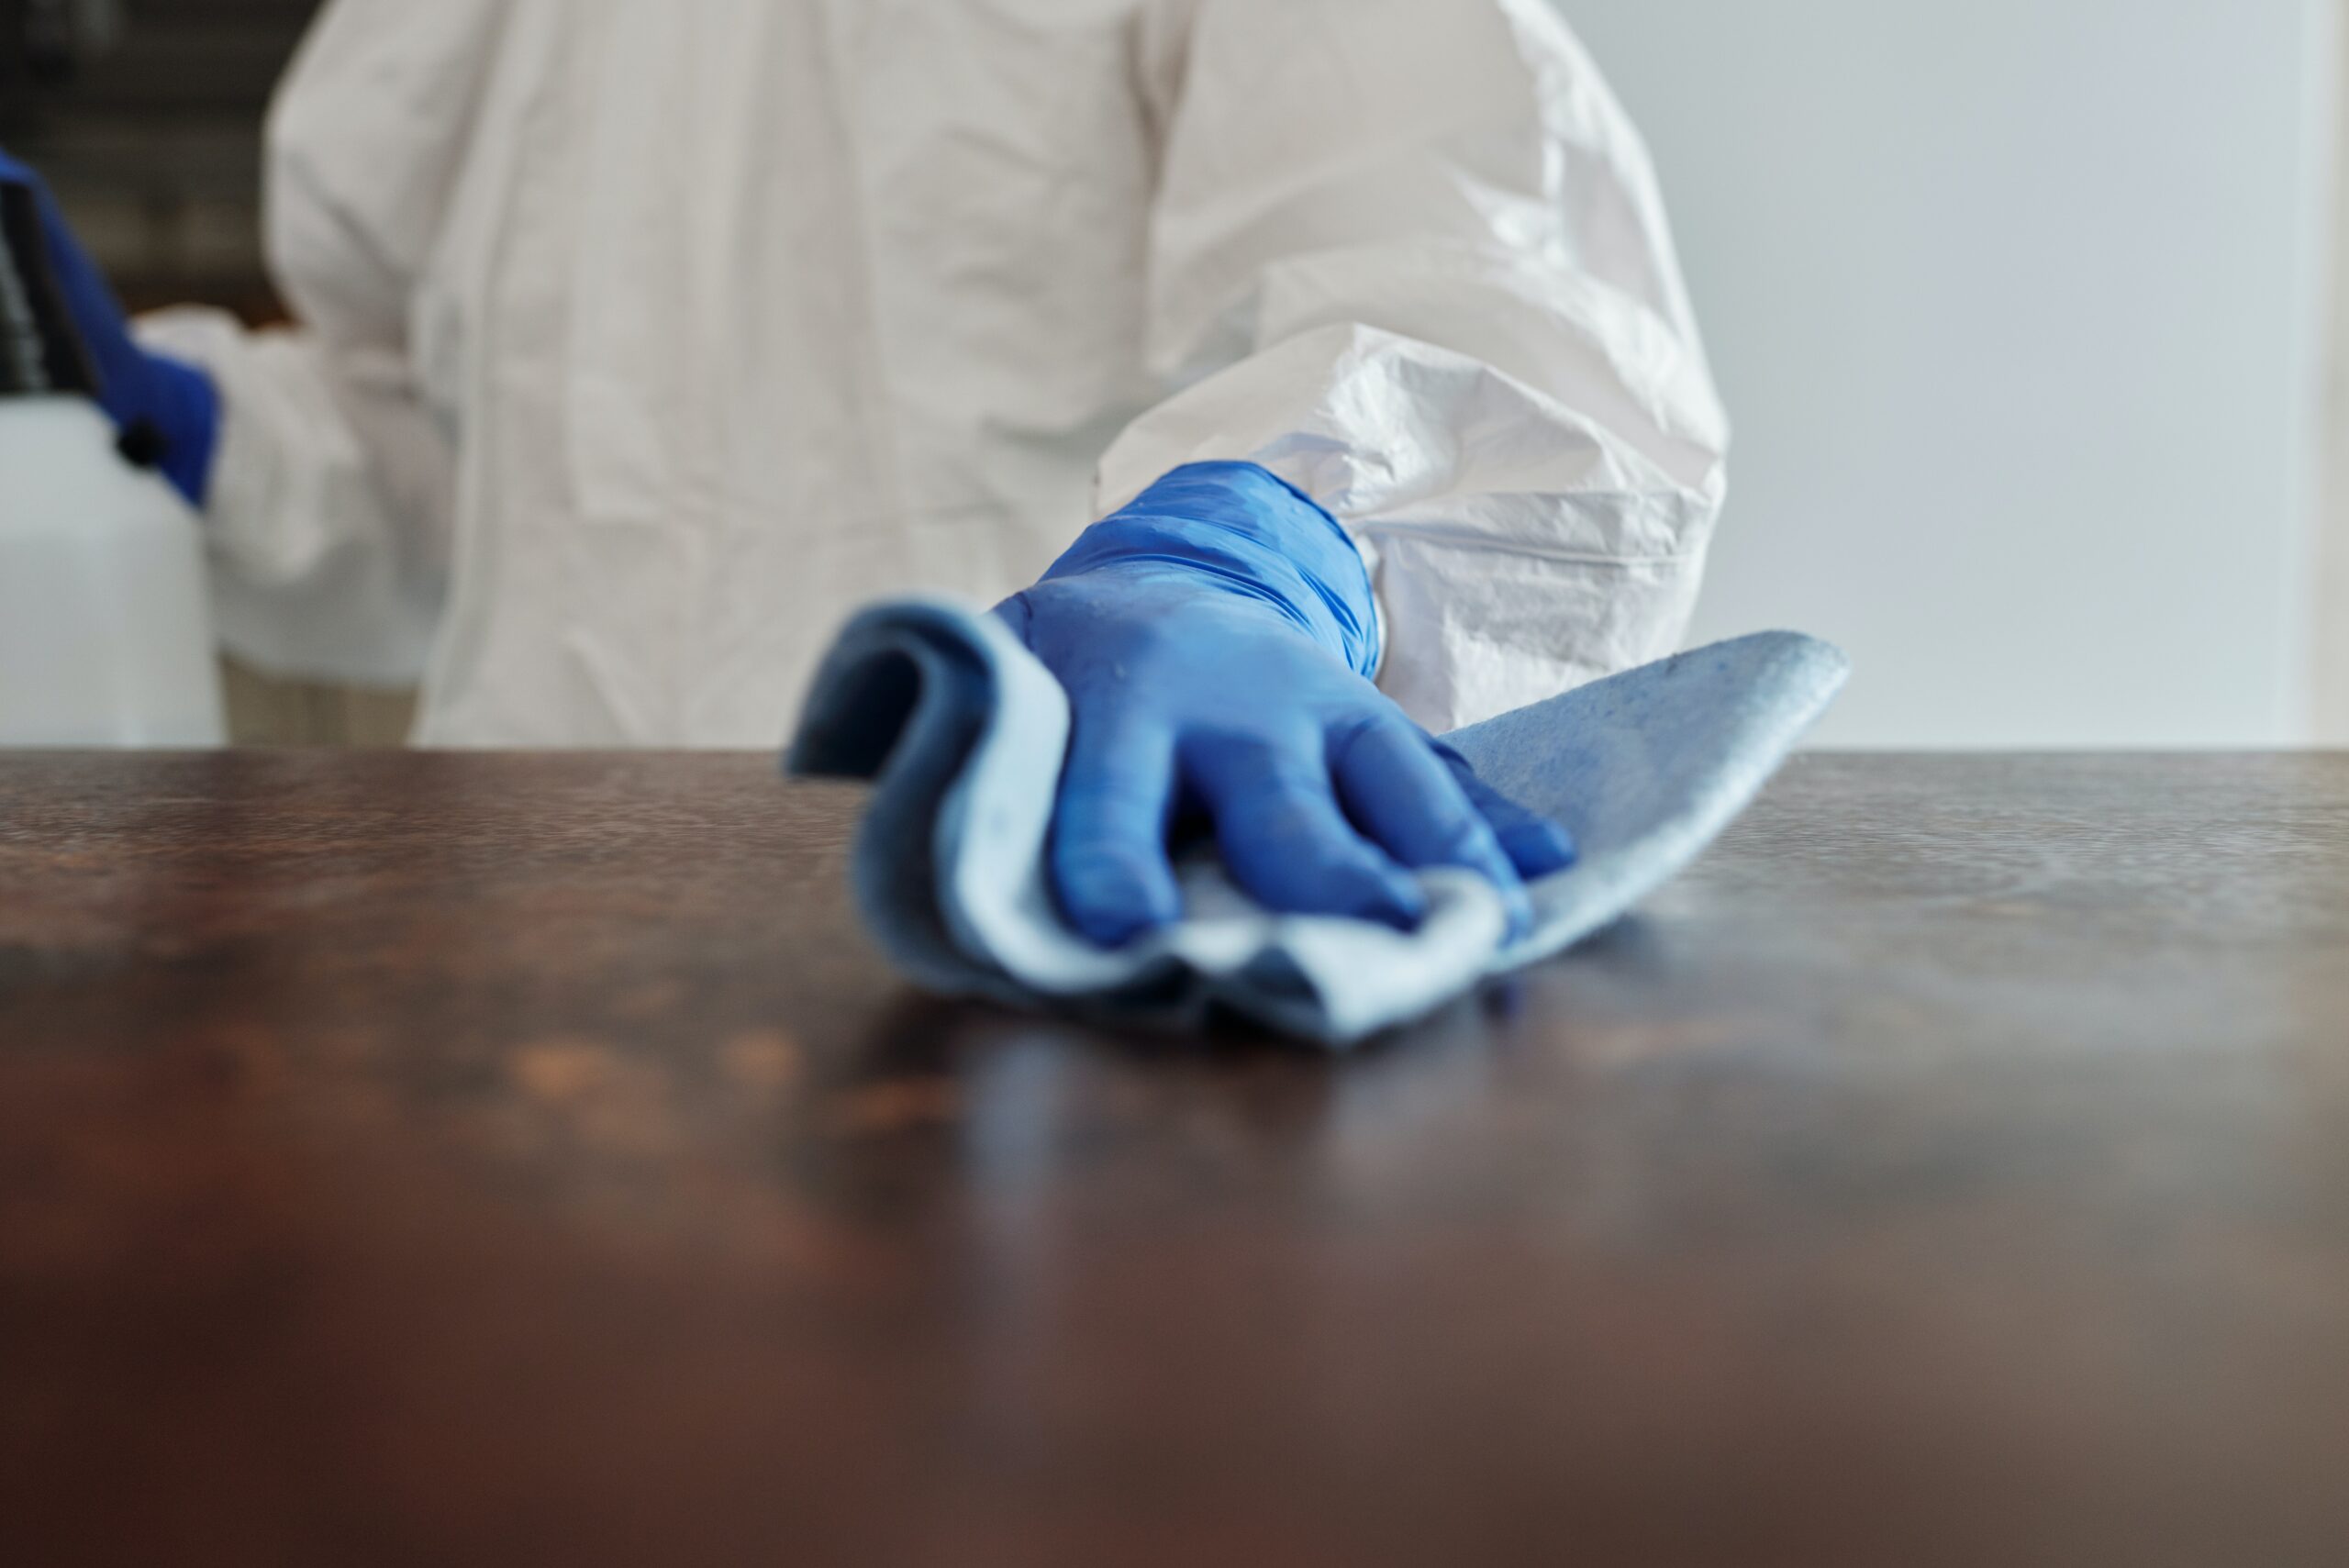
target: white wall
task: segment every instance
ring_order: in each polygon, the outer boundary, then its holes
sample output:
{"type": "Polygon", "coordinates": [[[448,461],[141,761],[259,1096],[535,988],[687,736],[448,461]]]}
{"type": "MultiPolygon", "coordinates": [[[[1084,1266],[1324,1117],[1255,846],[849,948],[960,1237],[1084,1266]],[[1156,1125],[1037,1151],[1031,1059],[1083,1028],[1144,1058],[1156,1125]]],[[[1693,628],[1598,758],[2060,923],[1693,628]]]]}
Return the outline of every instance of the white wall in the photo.
{"type": "Polygon", "coordinates": [[[2277,745],[2310,735],[2312,506],[2330,61],[2327,0],[1562,0],[1655,148],[1740,441],[1700,639],[1786,624],[1842,640],[1861,674],[1821,740],[1845,745],[2277,745]]]}
{"type": "MultiPolygon", "coordinates": [[[[2321,439],[2326,458],[2321,478],[2316,624],[2316,741],[2322,746],[2349,747],[2349,199],[2344,199],[2344,185],[2349,185],[2349,114],[2335,110],[2333,134],[2333,222],[2329,278],[2331,288],[2330,373],[2321,439]]],[[[2335,20],[2333,45],[2337,83],[2349,81],[2349,28],[2335,20]]],[[[2331,0],[2337,14],[2343,0],[2331,0]]]]}

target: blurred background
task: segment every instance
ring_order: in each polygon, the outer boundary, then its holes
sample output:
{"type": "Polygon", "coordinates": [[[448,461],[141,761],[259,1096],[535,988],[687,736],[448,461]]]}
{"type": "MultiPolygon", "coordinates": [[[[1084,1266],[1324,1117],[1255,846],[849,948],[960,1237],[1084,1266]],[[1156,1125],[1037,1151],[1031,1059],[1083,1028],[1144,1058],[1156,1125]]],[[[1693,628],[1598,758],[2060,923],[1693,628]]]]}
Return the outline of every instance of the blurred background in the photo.
{"type": "MultiPolygon", "coordinates": [[[[0,0],[0,143],[45,174],[76,229],[134,311],[188,302],[221,305],[259,324],[283,315],[262,265],[260,228],[262,128],[269,96],[320,0],[0,0]]],[[[251,744],[397,746],[406,739],[415,705],[406,696],[267,681],[230,665],[226,683],[231,739],[251,744]]]]}
{"type": "MultiPolygon", "coordinates": [[[[1653,144],[1741,445],[1698,639],[1786,625],[1837,639],[1855,653],[1862,674],[1820,741],[1858,747],[2277,747],[2349,742],[2349,425],[2334,283],[2342,270],[2339,0],[1562,0],[1653,144]]],[[[38,165],[135,306],[203,299],[264,319],[276,308],[258,257],[258,144],[263,106],[314,0],[0,0],[0,141],[38,165]]],[[[231,723],[242,740],[392,744],[406,731],[402,699],[271,684],[234,675],[231,723]]]]}

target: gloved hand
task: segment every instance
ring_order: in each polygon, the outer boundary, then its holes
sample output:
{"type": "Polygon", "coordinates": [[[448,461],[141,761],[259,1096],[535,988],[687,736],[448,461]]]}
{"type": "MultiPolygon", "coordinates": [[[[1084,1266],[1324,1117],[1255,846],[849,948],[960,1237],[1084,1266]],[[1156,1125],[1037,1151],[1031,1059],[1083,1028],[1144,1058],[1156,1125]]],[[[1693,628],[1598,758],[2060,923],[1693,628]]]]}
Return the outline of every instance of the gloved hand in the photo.
{"type": "Polygon", "coordinates": [[[1475,779],[1464,762],[1428,736],[1371,683],[1377,662],[1375,597],[1363,560],[1335,520],[1300,493],[1253,463],[1204,463],[1175,470],[1122,512],[1090,529],[1040,583],[996,611],[1063,684],[1075,724],[1057,811],[1050,869],[1064,912],[1088,939],[1113,947],[1181,918],[1182,902],[1166,846],[1171,821],[1183,809],[1208,815],[1232,877],[1264,906],[1280,911],[1357,917],[1409,929],[1425,913],[1425,898],[1407,871],[1457,866],[1483,874],[1502,892],[1520,929],[1531,917],[1523,881],[1571,866],[1575,851],[1566,831],[1520,808],[1475,779]]]}
{"type": "Polygon", "coordinates": [[[221,399],[210,376],[197,367],[141,349],[131,337],[125,316],[106,280],[68,228],[43,182],[31,169],[0,150],[0,185],[29,192],[50,267],[64,303],[89,351],[97,378],[96,399],[120,432],[125,456],[143,466],[155,467],[194,506],[203,506],[218,438],[221,399]]]}

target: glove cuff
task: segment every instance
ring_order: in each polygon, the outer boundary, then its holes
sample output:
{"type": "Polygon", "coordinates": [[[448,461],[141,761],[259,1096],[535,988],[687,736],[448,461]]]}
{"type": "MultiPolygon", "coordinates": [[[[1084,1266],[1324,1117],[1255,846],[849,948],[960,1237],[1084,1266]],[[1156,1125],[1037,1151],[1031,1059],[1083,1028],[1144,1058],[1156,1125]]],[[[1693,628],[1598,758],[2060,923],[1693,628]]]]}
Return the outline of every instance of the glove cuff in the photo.
{"type": "Polygon", "coordinates": [[[168,356],[134,349],[132,359],[113,364],[98,400],[122,433],[121,453],[135,465],[155,469],[199,512],[206,504],[221,422],[220,395],[210,375],[199,368],[168,356]]]}
{"type": "Polygon", "coordinates": [[[1374,676],[1380,662],[1375,589],[1360,551],[1336,518],[1297,488],[1258,464],[1245,462],[1203,462],[1174,469],[1118,513],[1089,528],[1042,581],[1128,567],[1188,570],[1271,606],[1358,673],[1374,676]]]}

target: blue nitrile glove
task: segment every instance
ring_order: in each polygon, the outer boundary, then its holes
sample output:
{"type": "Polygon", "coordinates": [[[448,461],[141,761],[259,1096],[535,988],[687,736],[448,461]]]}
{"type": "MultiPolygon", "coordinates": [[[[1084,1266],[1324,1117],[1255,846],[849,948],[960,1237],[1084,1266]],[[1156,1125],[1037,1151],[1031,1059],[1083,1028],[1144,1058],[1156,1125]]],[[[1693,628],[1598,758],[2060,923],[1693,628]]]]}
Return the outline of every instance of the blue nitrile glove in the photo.
{"type": "Polygon", "coordinates": [[[1570,837],[1480,784],[1462,760],[1428,736],[1371,683],[1379,652],[1372,584],[1359,553],[1332,517],[1265,469],[1248,463],[1204,463],[1175,470],[1121,512],[1088,530],[1040,584],[996,611],[1062,682],[1073,707],[1074,731],[1061,789],[1051,858],[1054,886],[1068,917],[1091,940],[1112,947],[1181,918],[1183,906],[1168,852],[1168,829],[1178,809],[1209,816],[1231,876],[1264,905],[1278,911],[1356,917],[1408,929],[1425,913],[1425,897],[1407,870],[1463,866],[1501,888],[1520,927],[1531,916],[1522,879],[1564,870],[1575,858],[1570,837]]]}
{"type": "Polygon", "coordinates": [[[131,337],[126,317],[106,281],[68,228],[45,184],[31,169],[0,150],[0,184],[28,190],[37,208],[50,267],[65,306],[87,348],[98,382],[96,399],[121,434],[124,454],[132,461],[157,469],[194,506],[201,509],[206,495],[220,424],[220,396],[210,376],[197,367],[141,349],[131,337]]]}

